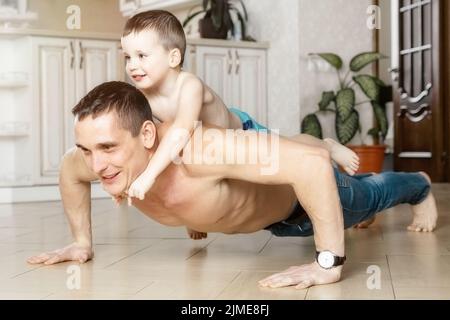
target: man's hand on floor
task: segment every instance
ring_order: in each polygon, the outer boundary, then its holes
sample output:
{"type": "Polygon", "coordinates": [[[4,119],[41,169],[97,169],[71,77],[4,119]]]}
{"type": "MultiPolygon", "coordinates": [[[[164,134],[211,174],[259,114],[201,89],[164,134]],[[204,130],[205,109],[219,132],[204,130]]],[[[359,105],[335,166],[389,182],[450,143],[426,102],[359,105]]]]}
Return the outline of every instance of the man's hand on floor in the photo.
{"type": "Polygon", "coordinates": [[[39,255],[31,257],[27,260],[28,263],[33,264],[37,264],[44,263],[45,265],[49,265],[58,263],[66,261],[77,261],[83,263],[93,258],[93,250],[89,247],[84,246],[74,243],[61,249],[58,249],[54,251],[43,253],[39,255]]]}
{"type": "Polygon", "coordinates": [[[313,263],[300,266],[293,266],[282,272],[273,275],[259,281],[259,285],[263,287],[276,288],[291,286],[296,286],[295,289],[304,289],[314,285],[318,285],[332,283],[339,281],[341,274],[342,266],[334,268],[328,270],[324,269],[317,264],[317,262],[313,262],[313,263]]]}

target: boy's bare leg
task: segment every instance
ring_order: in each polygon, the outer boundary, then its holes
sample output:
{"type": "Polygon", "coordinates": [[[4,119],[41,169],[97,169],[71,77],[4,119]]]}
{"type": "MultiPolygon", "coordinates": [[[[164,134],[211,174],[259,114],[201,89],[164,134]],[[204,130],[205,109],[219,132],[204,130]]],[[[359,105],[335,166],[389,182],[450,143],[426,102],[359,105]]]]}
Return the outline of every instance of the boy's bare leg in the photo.
{"type": "Polygon", "coordinates": [[[357,171],[359,167],[359,158],[355,152],[337,142],[332,139],[328,138],[321,140],[314,137],[310,135],[305,134],[301,134],[289,138],[295,141],[301,143],[312,146],[320,147],[330,151],[331,159],[341,166],[349,175],[354,175],[357,171]]]}
{"type": "MultiPolygon", "coordinates": [[[[407,230],[417,232],[429,232],[433,231],[436,226],[438,215],[435,199],[431,191],[422,203],[412,206],[413,216],[413,221],[411,225],[407,227],[407,230]]],[[[431,185],[431,180],[429,176],[424,172],[420,172],[427,180],[431,185]]]]}

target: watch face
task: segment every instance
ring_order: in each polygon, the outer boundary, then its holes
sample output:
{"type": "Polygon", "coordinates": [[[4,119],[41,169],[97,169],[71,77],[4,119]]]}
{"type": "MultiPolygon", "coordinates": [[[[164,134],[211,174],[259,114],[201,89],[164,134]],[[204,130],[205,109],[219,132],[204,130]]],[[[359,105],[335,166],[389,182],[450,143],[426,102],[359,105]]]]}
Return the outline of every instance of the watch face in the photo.
{"type": "Polygon", "coordinates": [[[319,264],[322,268],[327,268],[325,269],[331,268],[334,264],[334,256],[331,252],[327,251],[323,251],[318,255],[318,259],[317,260],[319,264]]]}

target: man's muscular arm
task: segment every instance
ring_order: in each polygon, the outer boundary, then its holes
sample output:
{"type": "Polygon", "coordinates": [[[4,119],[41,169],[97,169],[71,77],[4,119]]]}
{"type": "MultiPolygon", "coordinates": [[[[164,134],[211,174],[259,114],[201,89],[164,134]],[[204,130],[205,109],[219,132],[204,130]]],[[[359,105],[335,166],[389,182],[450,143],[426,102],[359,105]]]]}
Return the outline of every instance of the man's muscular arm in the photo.
{"type": "MultiPolygon", "coordinates": [[[[218,138],[223,145],[223,155],[222,164],[198,165],[187,165],[188,170],[204,175],[215,175],[219,180],[228,178],[243,180],[261,184],[288,184],[293,187],[300,202],[307,212],[314,226],[314,235],[317,251],[328,250],[339,256],[345,256],[343,216],[329,152],[325,149],[308,146],[274,135],[252,131],[239,132],[234,135],[245,135],[247,139],[228,138],[223,129],[222,134],[216,134],[213,142],[219,145],[218,138]],[[269,139],[279,139],[279,148],[273,148],[269,154],[277,169],[269,174],[262,174],[269,164],[257,163],[237,163],[228,159],[255,159],[255,152],[260,151],[254,143],[241,143],[247,141],[255,141],[255,137],[259,139],[268,139],[266,146],[276,145],[269,139]],[[230,152],[234,153],[234,157],[225,155],[230,152]]],[[[279,287],[295,285],[299,288],[303,288],[318,284],[331,283],[339,280],[342,266],[328,270],[323,269],[314,261],[310,264],[298,267],[292,267],[284,272],[272,276],[261,281],[262,286],[279,287]]],[[[208,149],[208,134],[203,133],[203,150],[208,149]]],[[[201,148],[192,149],[194,153],[201,148]]]]}
{"type": "Polygon", "coordinates": [[[91,189],[90,182],[98,179],[96,175],[88,168],[81,154],[80,150],[73,148],[66,153],[63,158],[59,178],[59,186],[65,212],[69,221],[72,233],[75,241],[64,248],[34,256],[26,260],[30,263],[39,263],[52,264],[72,260],[84,263],[93,257],[92,244],[91,221],[91,189]]]}

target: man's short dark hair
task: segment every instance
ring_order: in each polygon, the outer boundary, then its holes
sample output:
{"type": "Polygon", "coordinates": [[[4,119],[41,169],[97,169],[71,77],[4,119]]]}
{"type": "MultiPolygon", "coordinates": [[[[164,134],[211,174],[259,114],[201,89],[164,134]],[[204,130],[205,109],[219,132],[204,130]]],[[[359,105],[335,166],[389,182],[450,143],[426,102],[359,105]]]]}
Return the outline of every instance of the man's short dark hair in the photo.
{"type": "Polygon", "coordinates": [[[166,50],[179,49],[181,54],[181,59],[180,66],[183,65],[186,48],[186,39],[183,27],[178,19],[170,12],[162,10],[150,10],[135,15],[127,21],[122,36],[124,37],[132,33],[138,33],[145,30],[152,30],[157,33],[161,44],[166,50]]]}
{"type": "Polygon", "coordinates": [[[100,115],[113,111],[115,111],[119,119],[119,123],[123,129],[130,131],[134,138],[138,135],[144,122],[148,120],[153,121],[151,108],[145,96],[136,88],[128,83],[116,81],[111,81],[99,85],[90,91],[72,110],[72,114],[80,121],[89,116],[95,118],[100,115]]]}

